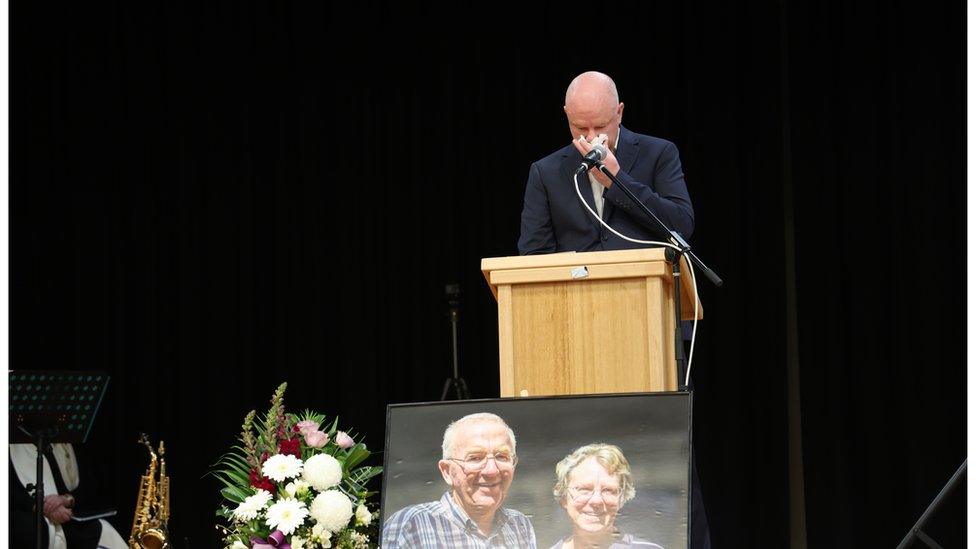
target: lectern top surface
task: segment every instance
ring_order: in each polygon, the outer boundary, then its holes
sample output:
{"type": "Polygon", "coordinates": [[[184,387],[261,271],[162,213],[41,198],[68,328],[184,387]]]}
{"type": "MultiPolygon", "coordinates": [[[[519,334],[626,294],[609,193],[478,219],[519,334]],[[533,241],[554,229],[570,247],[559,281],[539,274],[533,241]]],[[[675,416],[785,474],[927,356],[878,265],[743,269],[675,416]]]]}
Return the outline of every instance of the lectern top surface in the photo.
{"type": "Polygon", "coordinates": [[[552,266],[564,266],[584,263],[591,264],[626,263],[644,261],[665,261],[665,248],[646,248],[639,249],[586,252],[570,252],[521,256],[515,256],[488,258],[482,258],[482,271],[490,271],[502,269],[529,268],[552,266]]]}

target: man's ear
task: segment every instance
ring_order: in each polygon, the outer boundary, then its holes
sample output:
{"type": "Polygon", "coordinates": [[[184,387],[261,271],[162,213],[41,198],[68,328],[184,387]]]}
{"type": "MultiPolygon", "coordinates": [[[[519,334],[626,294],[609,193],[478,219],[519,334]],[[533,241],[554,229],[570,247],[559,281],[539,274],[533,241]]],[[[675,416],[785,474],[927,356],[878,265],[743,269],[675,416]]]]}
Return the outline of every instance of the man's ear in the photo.
{"type": "Polygon", "coordinates": [[[451,461],[442,459],[438,461],[438,468],[444,480],[449,486],[453,486],[453,481],[452,477],[450,473],[451,461]]]}
{"type": "Polygon", "coordinates": [[[624,104],[623,102],[619,103],[617,110],[618,122],[619,125],[622,121],[622,117],[624,109],[624,104]]]}

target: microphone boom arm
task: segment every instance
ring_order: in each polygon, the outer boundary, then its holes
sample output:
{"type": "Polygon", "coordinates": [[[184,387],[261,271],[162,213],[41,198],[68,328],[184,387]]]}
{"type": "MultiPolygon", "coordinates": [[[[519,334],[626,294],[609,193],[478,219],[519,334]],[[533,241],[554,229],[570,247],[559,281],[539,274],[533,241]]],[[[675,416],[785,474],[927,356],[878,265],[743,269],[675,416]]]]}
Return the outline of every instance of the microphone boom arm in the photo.
{"type": "Polygon", "coordinates": [[[690,261],[696,265],[715,286],[720,287],[724,284],[721,278],[692,252],[690,246],[680,234],[670,228],[662,221],[642,202],[637,197],[628,187],[620,182],[610,171],[605,165],[598,161],[596,165],[598,169],[610,178],[612,182],[620,188],[634,204],[658,225],[663,234],[667,235],[668,240],[679,249],[679,254],[687,255],[690,261]]]}

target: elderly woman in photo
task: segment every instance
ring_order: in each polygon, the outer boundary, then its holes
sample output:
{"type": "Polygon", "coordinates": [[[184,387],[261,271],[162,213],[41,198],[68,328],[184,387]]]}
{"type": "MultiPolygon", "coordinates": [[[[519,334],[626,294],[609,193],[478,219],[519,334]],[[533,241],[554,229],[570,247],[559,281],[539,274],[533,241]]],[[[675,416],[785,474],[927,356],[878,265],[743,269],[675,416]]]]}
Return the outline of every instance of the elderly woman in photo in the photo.
{"type": "Polygon", "coordinates": [[[620,532],[615,526],[616,517],[623,505],[636,495],[629,464],[619,448],[609,444],[598,443],[580,447],[556,464],[556,482],[553,491],[556,501],[565,509],[573,527],[572,535],[557,542],[551,549],[596,548],[623,548],[627,547],[661,549],[659,545],[639,539],[631,535],[620,532]]]}

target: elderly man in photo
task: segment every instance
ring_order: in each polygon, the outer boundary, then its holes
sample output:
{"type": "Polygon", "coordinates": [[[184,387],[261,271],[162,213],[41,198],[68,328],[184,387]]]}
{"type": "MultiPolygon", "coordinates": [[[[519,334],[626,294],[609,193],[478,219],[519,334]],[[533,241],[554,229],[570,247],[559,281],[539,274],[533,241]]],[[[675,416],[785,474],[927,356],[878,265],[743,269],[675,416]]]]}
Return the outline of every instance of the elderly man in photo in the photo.
{"type": "Polygon", "coordinates": [[[497,547],[534,549],[536,545],[535,533],[527,517],[520,512],[502,507],[513,479],[517,462],[515,435],[501,417],[489,413],[476,413],[464,417],[450,424],[445,431],[442,446],[442,459],[438,461],[438,468],[444,480],[450,487],[438,501],[409,506],[393,514],[384,524],[381,545],[385,548],[486,548],[497,547]]]}

